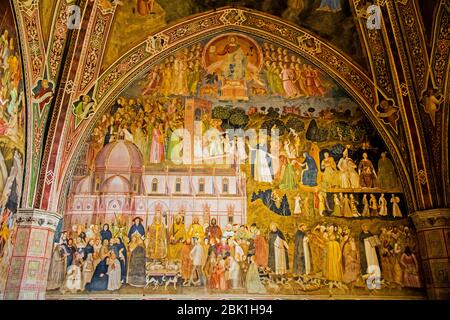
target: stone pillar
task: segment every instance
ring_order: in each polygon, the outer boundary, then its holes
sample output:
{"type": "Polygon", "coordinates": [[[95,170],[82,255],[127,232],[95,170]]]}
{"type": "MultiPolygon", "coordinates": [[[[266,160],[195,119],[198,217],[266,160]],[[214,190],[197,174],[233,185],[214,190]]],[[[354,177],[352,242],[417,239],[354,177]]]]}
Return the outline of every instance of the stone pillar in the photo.
{"type": "Polygon", "coordinates": [[[429,299],[450,299],[450,257],[450,208],[442,208],[416,212],[411,216],[417,230],[419,248],[421,257],[423,273],[429,299]]]}
{"type": "Polygon", "coordinates": [[[36,209],[19,209],[16,217],[17,228],[7,281],[4,295],[4,299],[11,300],[23,299],[30,300],[38,300],[45,299],[48,273],[52,254],[54,234],[61,216],[58,214],[36,209]]]}

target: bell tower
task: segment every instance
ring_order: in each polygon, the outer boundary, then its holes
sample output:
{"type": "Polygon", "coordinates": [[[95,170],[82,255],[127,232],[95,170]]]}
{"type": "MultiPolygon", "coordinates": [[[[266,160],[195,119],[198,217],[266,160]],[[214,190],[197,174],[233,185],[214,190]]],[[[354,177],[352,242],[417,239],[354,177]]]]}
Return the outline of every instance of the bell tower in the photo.
{"type": "Polygon", "coordinates": [[[189,98],[185,100],[185,122],[184,127],[191,139],[183,139],[183,162],[186,164],[194,164],[202,162],[203,139],[202,134],[202,120],[205,115],[211,116],[212,103],[206,100],[194,98],[189,98]]]}

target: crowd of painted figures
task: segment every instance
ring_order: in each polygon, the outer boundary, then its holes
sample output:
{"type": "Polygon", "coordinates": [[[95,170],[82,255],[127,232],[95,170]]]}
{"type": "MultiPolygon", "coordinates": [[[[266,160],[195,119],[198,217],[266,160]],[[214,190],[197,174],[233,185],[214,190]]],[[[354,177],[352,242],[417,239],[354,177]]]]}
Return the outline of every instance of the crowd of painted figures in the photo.
{"type": "MultiPolygon", "coordinates": [[[[94,129],[87,157],[87,162],[89,166],[93,165],[95,157],[102,147],[120,137],[135,144],[141,152],[145,164],[147,165],[163,163],[167,161],[179,161],[183,158],[182,145],[183,135],[175,131],[184,127],[184,108],[181,99],[159,99],[141,98],[133,99],[119,98],[109,114],[103,115],[94,129]]],[[[206,113],[202,118],[202,130],[205,132],[211,128],[216,129],[220,128],[221,120],[212,118],[206,113]]],[[[208,150],[212,155],[219,147],[219,143],[223,147],[223,141],[216,141],[214,136],[196,149],[200,149],[200,155],[203,149],[208,150]]]]}
{"type": "MultiPolygon", "coordinates": [[[[341,188],[348,189],[371,188],[391,189],[399,187],[398,181],[392,161],[387,156],[387,152],[382,152],[377,164],[378,173],[369,157],[367,152],[362,152],[362,159],[357,163],[349,156],[350,146],[345,147],[338,162],[328,152],[324,152],[322,162],[319,157],[320,149],[316,144],[309,151],[301,153],[297,145],[298,134],[293,130],[292,144],[289,139],[290,134],[283,138],[281,145],[276,145],[270,137],[260,134],[258,138],[229,137],[221,127],[222,121],[205,114],[201,120],[204,133],[211,128],[221,133],[219,137],[213,135],[204,139],[198,148],[201,155],[212,156],[228,155],[232,156],[234,161],[241,163],[246,160],[250,161],[251,167],[251,175],[255,181],[267,183],[279,182],[279,188],[285,190],[292,190],[297,189],[299,185],[310,186],[320,185],[326,188],[341,188]],[[278,148],[278,157],[272,151],[274,147],[278,148]]],[[[146,164],[154,164],[183,159],[182,142],[183,138],[176,130],[184,127],[183,105],[180,99],[163,100],[145,99],[133,99],[119,98],[109,114],[104,114],[94,130],[88,158],[88,164],[93,164],[95,156],[101,148],[121,135],[127,140],[131,141],[139,148],[146,164]]]]}
{"type": "Polygon", "coordinates": [[[24,147],[23,126],[24,122],[23,93],[21,86],[21,61],[14,35],[10,35],[6,29],[0,32],[0,292],[3,284],[2,280],[6,279],[6,275],[8,268],[9,258],[12,252],[11,234],[14,228],[15,215],[22,185],[22,156],[24,147]]]}
{"type": "Polygon", "coordinates": [[[228,225],[222,229],[212,217],[210,224],[202,225],[198,217],[194,217],[191,225],[186,229],[182,215],[177,215],[170,227],[166,227],[160,215],[156,215],[152,223],[145,228],[140,218],[135,218],[131,227],[127,229],[124,225],[92,225],[88,227],[74,224],[72,230],[62,232],[56,240],[49,275],[48,290],[59,289],[63,292],[94,291],[115,291],[126,285],[145,288],[149,274],[154,275],[174,272],[178,274],[176,280],[180,285],[194,287],[205,287],[212,291],[245,290],[249,293],[265,293],[264,276],[288,277],[307,276],[347,284],[353,284],[373,273],[381,272],[381,278],[402,287],[420,287],[419,266],[416,253],[418,248],[415,233],[406,226],[393,225],[380,228],[378,235],[374,235],[366,224],[362,224],[360,234],[355,237],[347,226],[321,223],[308,227],[304,223],[299,224],[295,234],[286,236],[274,222],[270,224],[268,233],[264,235],[256,224],[246,225],[228,225]]]}
{"type": "Polygon", "coordinates": [[[148,75],[148,81],[142,92],[144,96],[156,94],[163,96],[176,95],[188,96],[197,94],[198,86],[202,80],[203,70],[200,63],[201,59],[202,47],[200,43],[195,45],[181,50],[177,53],[165,59],[163,63],[155,66],[148,75]]]}
{"type": "Polygon", "coordinates": [[[272,163],[269,154],[264,151],[268,147],[263,143],[258,146],[256,157],[258,161],[256,161],[252,170],[252,174],[256,181],[265,182],[271,182],[275,179],[281,180],[280,189],[291,190],[296,189],[297,185],[298,176],[300,176],[300,184],[306,186],[322,186],[326,188],[337,188],[350,189],[373,188],[390,189],[399,187],[397,176],[392,162],[387,156],[387,152],[382,152],[378,164],[378,171],[377,173],[372,161],[368,157],[368,152],[362,152],[362,158],[358,164],[349,156],[349,146],[345,148],[337,164],[333,157],[328,152],[324,152],[324,159],[320,162],[319,156],[319,151],[313,148],[308,152],[303,152],[303,162],[299,162],[295,154],[288,156],[295,151],[286,144],[280,154],[279,168],[274,176],[272,173],[272,163]],[[319,171],[319,162],[321,170],[319,171]]]}
{"type": "MultiPolygon", "coordinates": [[[[361,200],[357,199],[361,196],[357,194],[352,194],[336,193],[332,194],[332,199],[328,197],[325,192],[314,192],[316,193],[307,194],[302,198],[301,194],[297,194],[294,198],[294,215],[313,217],[317,213],[321,216],[327,215],[330,216],[350,218],[365,217],[385,217],[402,218],[403,216],[400,204],[400,197],[396,194],[391,194],[387,200],[385,194],[381,193],[378,197],[374,194],[362,194],[361,200]]],[[[272,197],[279,208],[280,197],[277,192],[272,192],[272,197]]]]}
{"type": "Polygon", "coordinates": [[[0,90],[0,136],[8,136],[13,142],[18,143],[21,139],[20,120],[21,122],[20,115],[21,105],[23,97],[19,87],[21,79],[21,75],[20,58],[16,46],[14,37],[10,36],[7,30],[4,30],[0,37],[0,79],[1,83],[0,90]]]}
{"type": "MultiPolygon", "coordinates": [[[[287,49],[277,47],[272,44],[264,43],[263,48],[263,54],[264,64],[263,73],[265,77],[265,82],[261,80],[259,75],[255,75],[251,78],[254,82],[251,93],[255,95],[266,95],[269,89],[271,95],[290,99],[302,97],[323,97],[332,85],[324,80],[319,70],[303,60],[298,56],[289,53],[287,49]]],[[[224,74],[218,70],[205,70],[201,63],[202,45],[198,44],[193,46],[186,48],[167,58],[164,62],[157,65],[149,72],[146,83],[142,91],[143,96],[155,95],[166,96],[174,95],[191,96],[197,95],[214,97],[218,96],[218,82],[223,80],[224,74]]],[[[239,71],[235,62],[233,70],[236,76],[241,75],[240,79],[248,70],[239,71]]]]}
{"type": "Polygon", "coordinates": [[[264,71],[268,86],[273,96],[280,96],[286,98],[309,97],[320,97],[325,95],[331,85],[322,79],[320,71],[309,64],[307,64],[298,56],[290,54],[288,50],[265,42],[263,46],[264,66],[264,71]]]}

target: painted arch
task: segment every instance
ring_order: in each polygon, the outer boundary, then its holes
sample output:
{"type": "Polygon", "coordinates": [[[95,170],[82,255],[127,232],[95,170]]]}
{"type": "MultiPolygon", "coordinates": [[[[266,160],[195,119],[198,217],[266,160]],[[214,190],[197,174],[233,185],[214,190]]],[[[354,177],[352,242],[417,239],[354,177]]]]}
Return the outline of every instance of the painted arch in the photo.
{"type": "MultiPolygon", "coordinates": [[[[53,184],[49,208],[60,211],[63,206],[64,198],[76,160],[73,156],[79,153],[94,125],[106,109],[110,107],[128,85],[147,71],[156,63],[178,48],[186,46],[193,42],[226,32],[241,32],[248,35],[253,35],[270,40],[279,45],[289,49],[310,61],[340,85],[358,104],[379,133],[391,154],[399,173],[405,193],[410,212],[416,207],[414,197],[412,182],[406,170],[406,165],[400,155],[401,151],[395,141],[395,133],[390,126],[381,121],[377,107],[382,99],[386,99],[390,96],[378,88],[364,71],[348,57],[306,30],[282,21],[278,18],[258,12],[243,9],[225,8],[220,10],[197,15],[183,22],[177,23],[149,36],[147,40],[129,51],[117,61],[100,76],[93,90],[93,98],[97,105],[94,114],[74,129],[74,118],[70,123],[70,147],[61,158],[61,164],[58,184],[53,184]],[[154,47],[155,40],[163,44],[159,48],[154,47]]],[[[92,87],[84,90],[84,94],[92,91],[92,87]]],[[[71,109],[66,112],[71,113],[71,109]]]]}
{"type": "MultiPolygon", "coordinates": [[[[63,253],[62,235],[80,242],[82,233],[97,246],[108,237],[98,230],[111,224],[111,238],[120,238],[133,249],[144,246],[139,239],[145,238],[148,276],[164,267],[171,274],[180,268],[179,259],[165,252],[172,245],[180,250],[179,244],[160,241],[161,222],[170,230],[178,215],[186,226],[187,238],[204,239],[203,224],[216,219],[223,230],[245,244],[250,230],[270,247],[275,225],[291,242],[304,225],[311,236],[313,245],[320,243],[320,237],[330,236],[329,252],[337,252],[338,241],[345,245],[343,252],[348,258],[359,256],[347,275],[354,282],[367,266],[364,258],[376,260],[377,251],[369,249],[371,241],[378,241],[388,253],[399,247],[404,251],[394,253],[398,259],[411,250],[417,254],[417,240],[407,214],[415,206],[410,182],[394,139],[395,131],[380,120],[377,106],[389,96],[377,87],[363,71],[347,57],[306,31],[265,14],[241,9],[226,8],[196,16],[162,30],[128,52],[100,76],[94,87],[85,87],[64,111],[69,118],[64,131],[67,148],[58,155],[57,177],[47,207],[63,214],[62,228],[57,231],[53,258],[63,253]],[[238,159],[248,159],[242,163],[216,163],[214,159],[227,157],[227,152],[218,150],[231,143],[224,130],[231,129],[280,129],[283,150],[277,161],[279,170],[274,173],[273,155],[266,140],[243,150],[238,159]],[[216,129],[222,142],[207,137],[199,144],[200,158],[214,161],[191,165],[189,161],[195,160],[195,130],[216,129]],[[184,144],[185,136],[174,132],[184,128],[193,136],[194,154],[186,164],[180,150],[175,157],[169,152],[184,144]],[[389,151],[388,187],[377,185],[382,176],[380,158],[384,151],[389,151]],[[193,70],[204,70],[195,86],[187,86],[187,69],[191,62],[193,70]],[[264,63],[266,54],[275,53],[275,62],[272,85],[264,63]],[[294,69],[284,64],[287,58],[301,66],[300,77],[293,80],[294,69]],[[133,233],[132,222],[140,220],[146,228],[145,235],[133,233]],[[170,76],[159,76],[156,86],[151,84],[152,74],[164,71],[170,76]],[[339,133],[346,129],[365,132],[357,137],[339,133]],[[302,78],[315,79],[307,84],[307,94],[301,93],[302,78]],[[180,75],[182,81],[167,82],[164,88],[161,81],[180,75]],[[169,131],[163,126],[173,119],[177,124],[169,131]],[[289,147],[298,137],[299,147],[289,147]],[[253,167],[247,160],[258,159],[253,167]],[[350,167],[354,170],[344,171],[345,164],[350,167]],[[97,145],[92,144],[98,133],[97,145]],[[260,234],[251,226],[254,222],[260,234]],[[401,181],[393,181],[396,174],[401,181]]],[[[319,255],[312,253],[313,268],[307,271],[296,265],[293,273],[305,273],[332,281],[343,281],[344,271],[322,268],[319,255]]],[[[48,296],[72,290],[58,277],[56,267],[50,267],[48,296]]],[[[402,295],[421,295],[422,280],[417,276],[408,280],[402,295]]],[[[145,275],[129,268],[127,282],[140,277],[140,285],[145,286],[145,275]]],[[[384,280],[395,282],[400,273],[384,274],[384,280]]],[[[331,265],[341,265],[338,257],[330,255],[331,265]]],[[[266,262],[258,262],[263,273],[266,262]]],[[[290,249],[289,260],[297,256],[290,249]]],[[[277,141],[270,136],[271,147],[277,141]]],[[[96,283],[106,290],[105,283],[96,283]]]]}

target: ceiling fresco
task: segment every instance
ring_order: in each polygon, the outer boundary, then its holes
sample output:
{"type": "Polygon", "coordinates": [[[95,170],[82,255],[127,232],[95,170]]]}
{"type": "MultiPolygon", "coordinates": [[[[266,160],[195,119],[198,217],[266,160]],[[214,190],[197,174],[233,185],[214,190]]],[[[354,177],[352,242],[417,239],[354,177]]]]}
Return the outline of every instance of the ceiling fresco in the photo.
{"type": "Polygon", "coordinates": [[[125,52],[145,38],[144,34],[148,34],[160,29],[164,25],[179,21],[191,15],[213,10],[226,6],[239,6],[257,10],[277,16],[311,31],[345,52],[361,65],[365,65],[364,57],[350,7],[347,1],[297,0],[292,1],[264,0],[235,1],[223,0],[202,1],[192,0],[179,1],[167,0],[122,0],[117,9],[117,13],[113,23],[103,67],[107,66],[125,52]]]}

